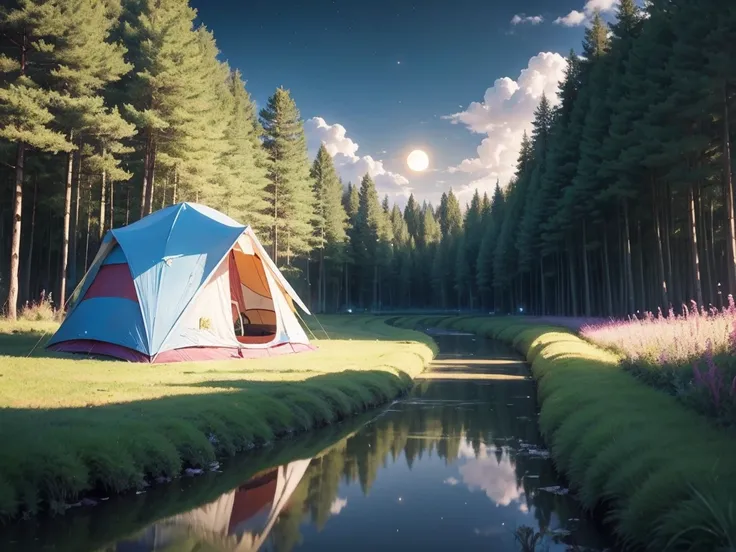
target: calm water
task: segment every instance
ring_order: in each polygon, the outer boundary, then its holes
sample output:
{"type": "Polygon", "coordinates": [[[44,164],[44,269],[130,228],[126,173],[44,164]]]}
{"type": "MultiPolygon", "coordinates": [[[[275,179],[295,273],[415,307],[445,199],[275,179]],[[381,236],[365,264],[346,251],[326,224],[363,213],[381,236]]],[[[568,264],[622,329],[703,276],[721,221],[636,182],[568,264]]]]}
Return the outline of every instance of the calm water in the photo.
{"type": "Polygon", "coordinates": [[[325,551],[451,550],[520,551],[513,532],[525,525],[546,534],[542,550],[604,550],[604,543],[593,524],[585,519],[557,476],[537,432],[535,390],[527,367],[505,345],[473,336],[432,332],[441,349],[432,377],[421,381],[409,397],[370,415],[269,448],[228,463],[218,471],[151,488],[142,494],[109,499],[94,506],[80,506],[53,520],[20,522],[0,532],[0,551],[38,550],[142,552],[153,551],[325,551]]]}

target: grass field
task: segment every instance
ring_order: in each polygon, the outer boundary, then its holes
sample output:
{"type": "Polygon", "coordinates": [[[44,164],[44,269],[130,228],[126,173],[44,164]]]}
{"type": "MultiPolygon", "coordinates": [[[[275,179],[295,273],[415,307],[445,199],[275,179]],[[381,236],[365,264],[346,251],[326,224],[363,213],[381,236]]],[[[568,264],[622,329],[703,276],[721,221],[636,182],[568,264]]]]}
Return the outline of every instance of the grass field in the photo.
{"type": "MultiPolygon", "coordinates": [[[[587,509],[605,512],[624,544],[655,550],[736,551],[736,441],[729,432],[717,428],[706,418],[685,407],[673,397],[643,383],[621,368],[620,356],[592,345],[563,328],[530,324],[510,317],[499,320],[484,318],[424,318],[422,326],[441,326],[491,336],[511,343],[531,361],[541,403],[540,426],[558,469],[566,475],[581,502],[587,509]]],[[[418,319],[398,319],[399,324],[413,326],[418,319]]]]}
{"type": "Polygon", "coordinates": [[[144,365],[49,354],[40,346],[27,356],[42,337],[56,327],[51,323],[0,323],[0,471],[0,516],[10,517],[46,509],[59,510],[83,493],[96,492],[106,494],[142,488],[151,478],[177,476],[185,467],[206,467],[216,459],[232,455],[283,436],[333,422],[390,399],[405,391],[435,353],[433,342],[423,334],[386,326],[381,319],[366,317],[326,317],[322,320],[331,338],[317,340],[318,351],[262,360],[144,365]]]}

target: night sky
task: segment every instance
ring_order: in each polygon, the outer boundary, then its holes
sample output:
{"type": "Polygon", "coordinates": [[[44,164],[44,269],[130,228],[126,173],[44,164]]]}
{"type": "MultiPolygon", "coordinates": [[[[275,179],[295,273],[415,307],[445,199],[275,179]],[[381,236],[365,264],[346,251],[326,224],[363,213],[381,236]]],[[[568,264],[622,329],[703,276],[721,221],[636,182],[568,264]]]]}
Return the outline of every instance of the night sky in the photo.
{"type": "Polygon", "coordinates": [[[344,180],[356,182],[367,170],[372,173],[381,194],[387,193],[402,204],[411,190],[421,200],[437,202],[440,194],[451,187],[467,202],[471,189],[490,190],[498,177],[504,185],[513,171],[522,132],[529,127],[531,116],[542,92],[554,95],[565,65],[564,58],[572,47],[579,51],[585,25],[594,8],[601,8],[609,20],[614,17],[616,0],[537,0],[502,2],[486,0],[191,0],[201,22],[214,32],[223,59],[243,73],[250,93],[260,108],[278,85],[290,89],[304,118],[311,155],[324,140],[344,180]],[[406,167],[406,155],[416,148],[425,150],[430,156],[430,171],[415,174],[406,167]]]}

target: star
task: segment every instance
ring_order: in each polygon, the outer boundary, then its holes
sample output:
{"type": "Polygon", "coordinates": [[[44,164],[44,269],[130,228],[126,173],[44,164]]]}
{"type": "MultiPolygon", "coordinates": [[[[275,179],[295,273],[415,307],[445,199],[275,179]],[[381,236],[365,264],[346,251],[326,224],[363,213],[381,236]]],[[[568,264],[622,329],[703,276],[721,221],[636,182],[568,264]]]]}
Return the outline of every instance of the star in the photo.
{"type": "Polygon", "coordinates": [[[401,61],[397,61],[397,65],[400,65],[401,63],[401,61]]]}

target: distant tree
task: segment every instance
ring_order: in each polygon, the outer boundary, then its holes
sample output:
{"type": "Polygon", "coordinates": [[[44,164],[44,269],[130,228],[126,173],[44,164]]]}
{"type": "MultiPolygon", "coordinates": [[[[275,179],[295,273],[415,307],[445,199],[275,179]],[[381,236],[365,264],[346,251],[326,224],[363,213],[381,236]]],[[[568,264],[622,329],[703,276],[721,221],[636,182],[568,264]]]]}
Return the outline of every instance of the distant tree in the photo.
{"type": "Polygon", "coordinates": [[[316,204],[317,224],[316,230],[317,246],[319,256],[318,279],[318,302],[320,313],[326,310],[328,276],[326,262],[330,264],[333,269],[340,266],[344,259],[345,245],[346,239],[347,215],[342,204],[342,184],[338,177],[331,157],[322,143],[313,164],[310,175],[313,181],[316,204]]]}
{"type": "Polygon", "coordinates": [[[354,248],[356,256],[356,263],[361,270],[361,287],[364,300],[364,304],[368,304],[367,297],[371,297],[370,304],[372,308],[378,308],[378,274],[381,250],[380,243],[384,231],[384,216],[374,182],[367,173],[362,179],[359,194],[359,206],[356,218],[354,233],[354,248]]]}
{"type": "Polygon", "coordinates": [[[269,156],[269,201],[272,212],[272,231],[271,236],[274,261],[278,262],[285,255],[286,265],[290,267],[292,256],[309,252],[313,245],[312,226],[314,219],[314,195],[312,189],[303,125],[296,105],[289,92],[279,87],[269,99],[266,107],[261,110],[261,119],[264,132],[264,144],[269,156]]]}
{"type": "MultiPolygon", "coordinates": [[[[267,215],[268,204],[265,190],[269,184],[267,173],[268,161],[260,140],[262,130],[256,117],[254,104],[246,89],[240,72],[234,71],[228,77],[226,84],[229,93],[227,107],[227,126],[225,132],[227,148],[223,153],[221,160],[224,194],[223,198],[224,210],[229,214],[250,225],[258,231],[270,229],[270,219],[267,215]]],[[[175,188],[173,202],[177,201],[175,188]]]]}

